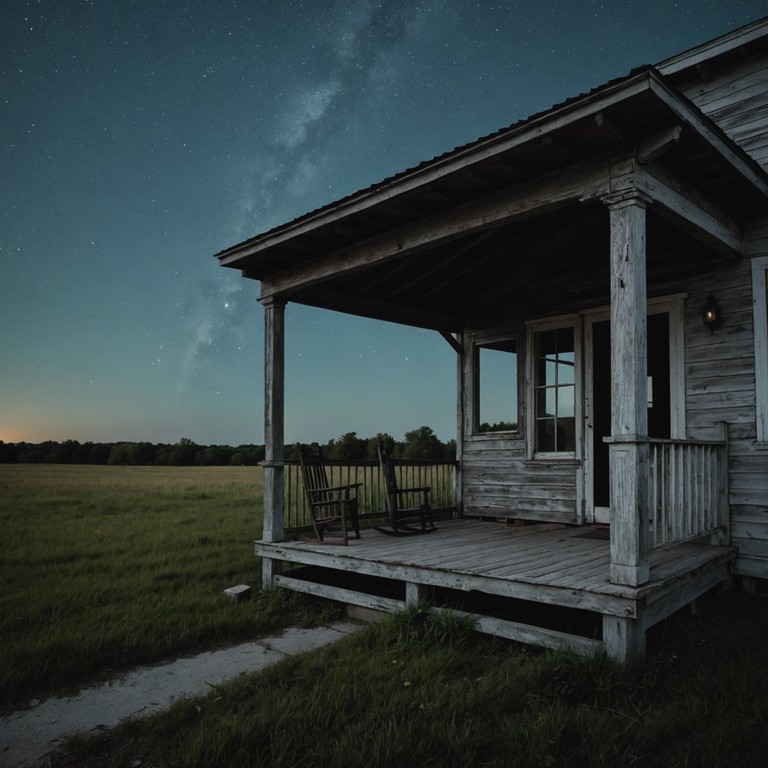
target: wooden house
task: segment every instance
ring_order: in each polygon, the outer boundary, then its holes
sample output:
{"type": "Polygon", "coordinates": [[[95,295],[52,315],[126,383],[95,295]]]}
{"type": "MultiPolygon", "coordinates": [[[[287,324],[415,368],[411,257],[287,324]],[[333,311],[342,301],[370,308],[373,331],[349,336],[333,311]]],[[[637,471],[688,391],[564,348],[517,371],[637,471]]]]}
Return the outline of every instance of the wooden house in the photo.
{"type": "Polygon", "coordinates": [[[265,525],[255,551],[264,558],[264,589],[281,586],[392,612],[415,599],[463,607],[484,631],[529,642],[628,659],[644,653],[646,630],[733,574],[753,579],[768,575],[768,18],[658,64],[645,67],[217,254],[220,263],[260,282],[266,320],[265,525]],[[283,516],[287,470],[283,457],[284,311],[293,302],[439,331],[456,352],[458,382],[455,514],[430,536],[388,537],[371,530],[344,546],[286,537],[283,516]],[[505,412],[485,414],[484,381],[506,370],[510,395],[505,412]]]}

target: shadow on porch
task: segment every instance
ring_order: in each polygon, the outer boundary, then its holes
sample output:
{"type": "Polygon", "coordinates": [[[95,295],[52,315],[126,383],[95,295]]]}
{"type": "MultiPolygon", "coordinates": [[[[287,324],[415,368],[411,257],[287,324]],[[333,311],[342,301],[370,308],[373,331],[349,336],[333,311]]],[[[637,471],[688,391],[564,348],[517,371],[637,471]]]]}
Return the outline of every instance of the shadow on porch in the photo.
{"type": "Polygon", "coordinates": [[[545,524],[518,527],[465,519],[441,521],[437,533],[395,539],[370,529],[347,546],[311,541],[255,542],[256,554],[284,564],[274,579],[274,585],[391,613],[423,599],[436,609],[447,607],[471,615],[480,631],[523,642],[589,654],[605,650],[610,655],[623,660],[637,655],[637,643],[643,645],[646,630],[727,578],[727,564],[736,556],[732,547],[690,542],[669,544],[652,549],[649,558],[651,580],[639,587],[610,583],[610,545],[602,529],[545,524]]]}

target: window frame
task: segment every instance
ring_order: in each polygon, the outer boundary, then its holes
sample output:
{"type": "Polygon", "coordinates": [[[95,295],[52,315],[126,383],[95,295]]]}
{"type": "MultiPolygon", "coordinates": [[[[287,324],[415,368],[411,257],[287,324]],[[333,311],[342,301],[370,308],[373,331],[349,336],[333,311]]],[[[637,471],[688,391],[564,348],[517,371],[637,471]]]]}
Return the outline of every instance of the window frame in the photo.
{"type": "Polygon", "coordinates": [[[478,334],[473,335],[471,350],[471,366],[472,374],[470,379],[472,388],[471,399],[470,429],[469,434],[472,439],[522,439],[522,426],[524,418],[524,381],[523,377],[525,354],[524,336],[518,331],[499,332],[478,334]],[[500,342],[514,342],[516,347],[517,365],[516,375],[517,413],[517,430],[480,431],[481,383],[480,349],[500,342]]]}
{"type": "Polygon", "coordinates": [[[583,392],[582,323],[579,315],[566,315],[544,320],[538,320],[527,323],[526,334],[526,372],[525,395],[527,404],[526,415],[526,438],[527,456],[529,460],[546,461],[581,460],[583,436],[583,392]],[[537,360],[536,353],[537,345],[536,338],[539,333],[571,327],[574,337],[574,451],[543,451],[537,450],[536,440],[537,436],[536,424],[537,398],[536,372],[537,360]]]}
{"type": "Polygon", "coordinates": [[[759,447],[768,449],[768,255],[752,259],[752,284],[754,335],[756,423],[756,440],[759,447]]]}

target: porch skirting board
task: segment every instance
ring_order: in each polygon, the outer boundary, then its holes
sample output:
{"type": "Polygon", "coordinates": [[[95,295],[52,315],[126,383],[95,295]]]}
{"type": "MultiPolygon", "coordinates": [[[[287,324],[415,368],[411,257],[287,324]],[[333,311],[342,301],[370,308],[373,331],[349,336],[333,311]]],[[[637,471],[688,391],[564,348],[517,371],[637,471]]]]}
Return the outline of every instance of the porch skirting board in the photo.
{"type": "Polygon", "coordinates": [[[427,598],[432,590],[478,596],[491,601],[496,597],[595,615],[601,639],[523,621],[514,616],[499,617],[472,610],[459,609],[474,619],[478,630],[517,641],[589,654],[603,650],[621,661],[643,654],[646,630],[727,578],[729,564],[736,556],[732,547],[688,543],[666,546],[650,552],[650,581],[638,587],[610,583],[610,542],[589,536],[588,529],[550,524],[515,527],[466,519],[440,522],[439,530],[427,536],[389,537],[368,528],[346,546],[314,541],[255,542],[256,554],[276,564],[290,564],[293,569],[275,568],[271,585],[383,611],[396,612],[418,599],[427,598]],[[369,589],[364,583],[366,579],[390,586],[385,590],[369,589]],[[302,579],[301,566],[311,568],[314,576],[302,579]]]}

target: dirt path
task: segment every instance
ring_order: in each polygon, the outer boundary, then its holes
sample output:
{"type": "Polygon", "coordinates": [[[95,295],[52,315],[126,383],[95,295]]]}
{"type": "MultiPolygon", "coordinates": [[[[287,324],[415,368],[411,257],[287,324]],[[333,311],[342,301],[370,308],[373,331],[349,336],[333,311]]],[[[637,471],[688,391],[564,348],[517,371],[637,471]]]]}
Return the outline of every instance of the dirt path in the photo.
{"type": "Polygon", "coordinates": [[[51,698],[32,707],[0,719],[0,767],[20,768],[38,763],[68,737],[96,729],[113,727],[126,719],[144,717],[167,708],[179,698],[191,698],[207,694],[211,688],[245,673],[256,672],[286,657],[323,647],[357,630],[360,626],[346,622],[309,629],[289,629],[280,634],[230,648],[155,666],[139,668],[119,678],[97,686],[81,690],[77,695],[67,698],[51,698]]]}

